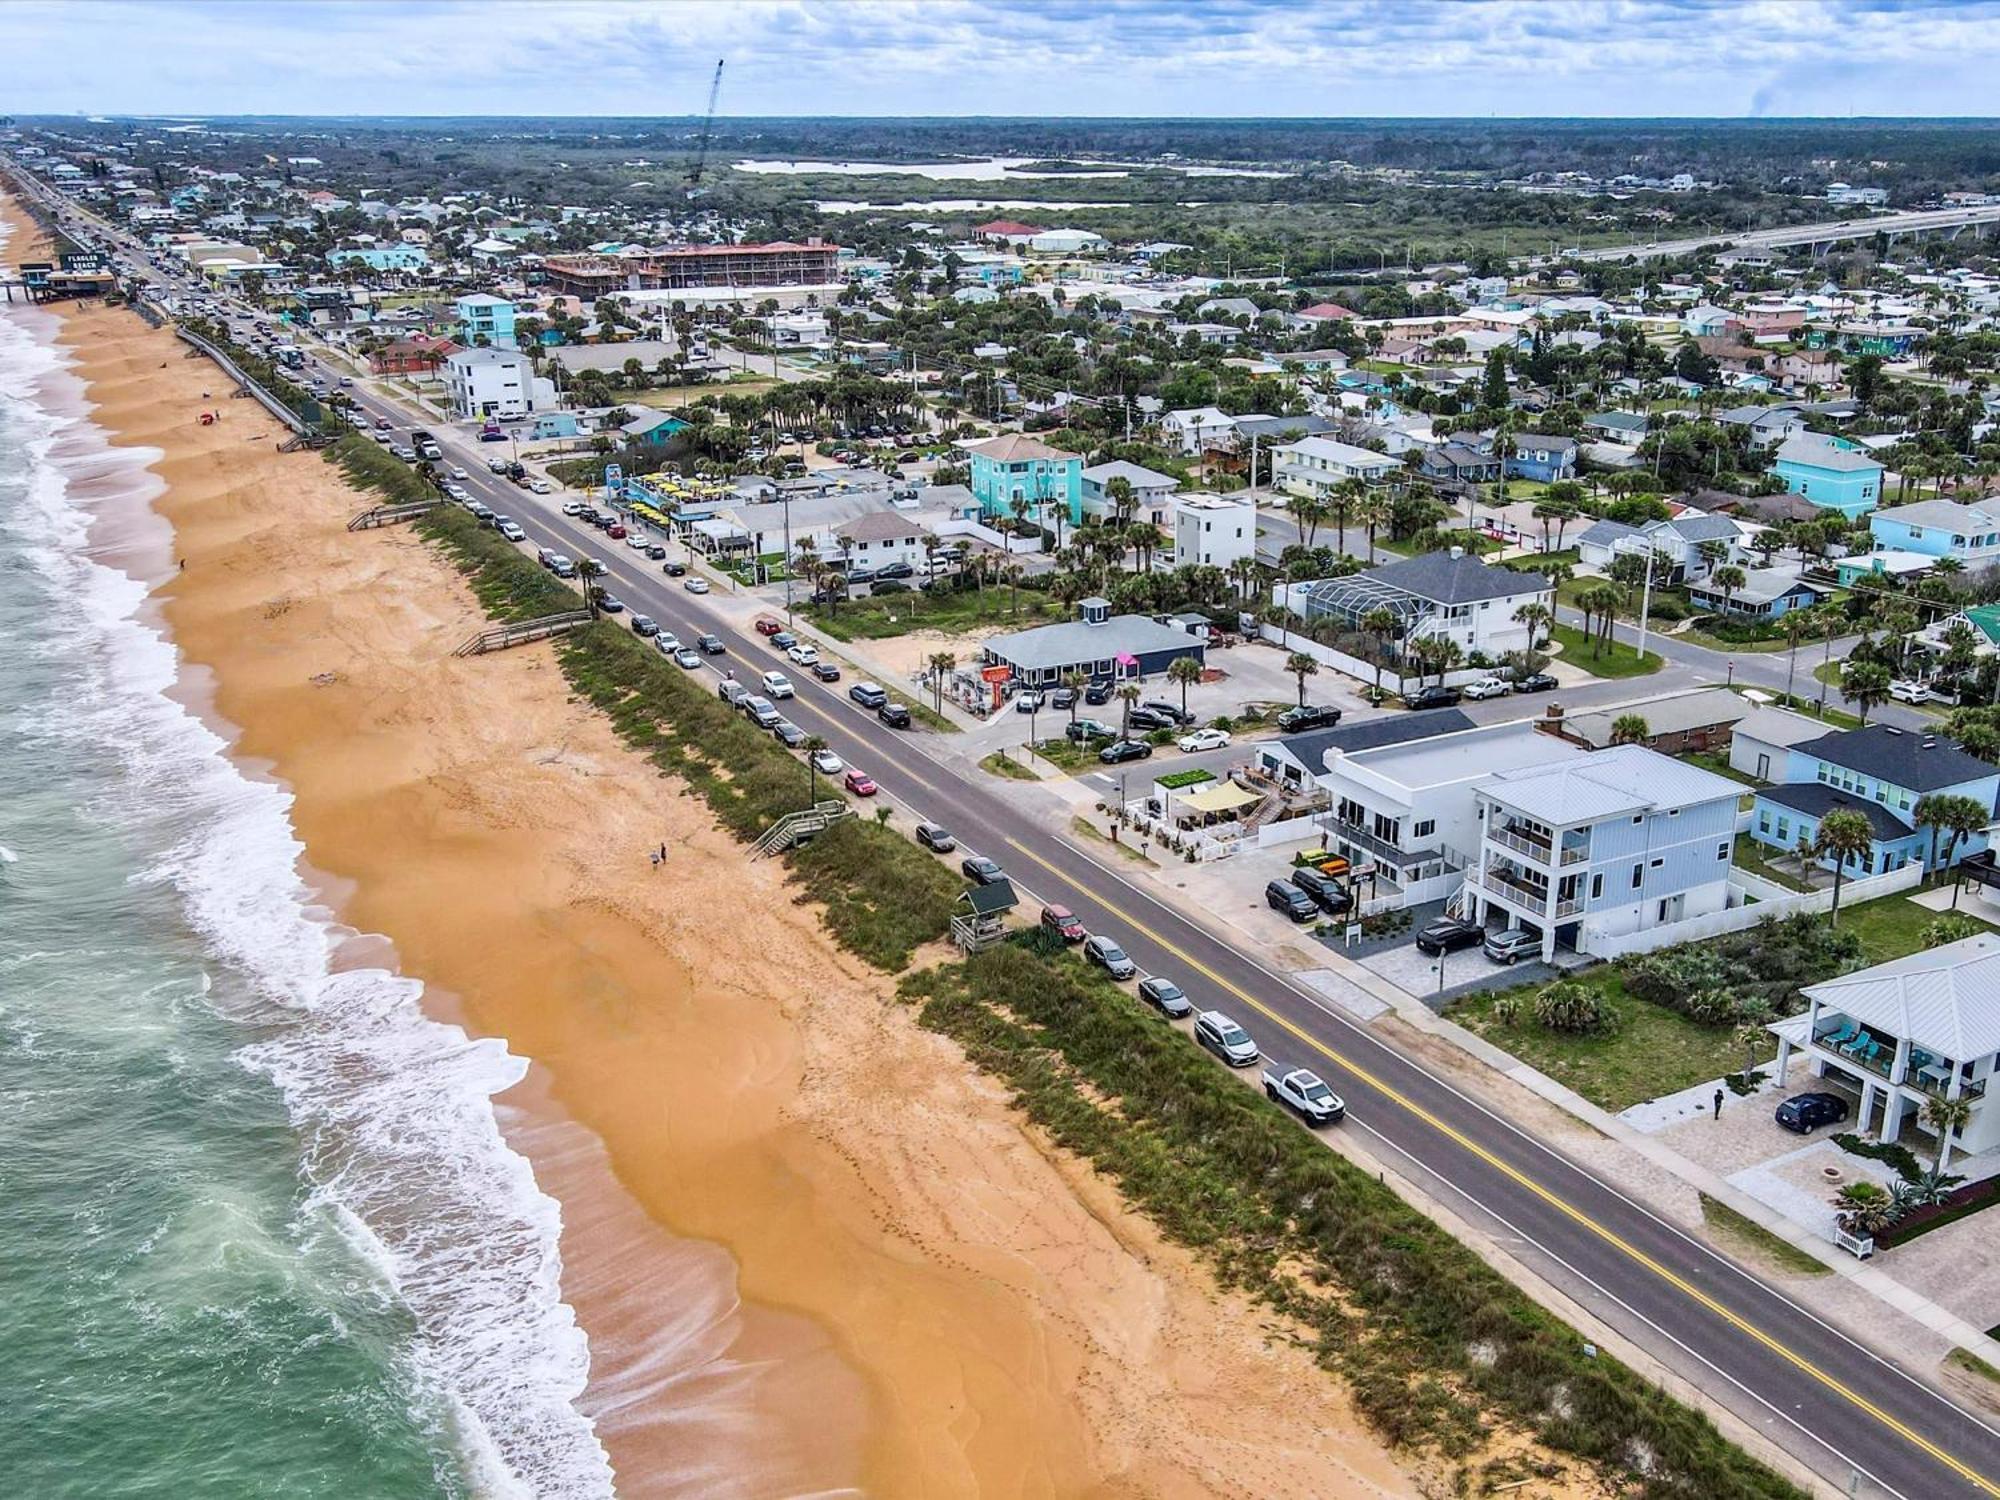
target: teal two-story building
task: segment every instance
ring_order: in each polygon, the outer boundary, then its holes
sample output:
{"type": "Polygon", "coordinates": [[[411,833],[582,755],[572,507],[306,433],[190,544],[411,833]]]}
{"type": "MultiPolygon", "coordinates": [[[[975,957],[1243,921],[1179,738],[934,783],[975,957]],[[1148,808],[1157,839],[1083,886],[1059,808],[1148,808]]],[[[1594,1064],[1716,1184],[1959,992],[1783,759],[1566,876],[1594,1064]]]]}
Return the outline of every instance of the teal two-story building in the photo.
{"type": "Polygon", "coordinates": [[[1045,507],[1061,506],[1069,524],[1080,524],[1083,516],[1082,457],[1054,448],[1027,434],[1014,433],[961,445],[969,466],[969,485],[984,518],[1013,517],[1017,501],[1025,503],[1029,520],[1042,515],[1045,507]]]}
{"type": "Polygon", "coordinates": [[[1772,472],[1788,491],[1796,493],[1821,508],[1836,511],[1850,521],[1877,507],[1883,495],[1884,466],[1853,444],[1843,439],[1800,431],[1786,438],[1777,451],[1772,472]]]}
{"type": "Polygon", "coordinates": [[[458,298],[454,305],[458,325],[457,338],[468,346],[483,346],[512,349],[516,346],[516,306],[511,300],[480,292],[458,298]]]}

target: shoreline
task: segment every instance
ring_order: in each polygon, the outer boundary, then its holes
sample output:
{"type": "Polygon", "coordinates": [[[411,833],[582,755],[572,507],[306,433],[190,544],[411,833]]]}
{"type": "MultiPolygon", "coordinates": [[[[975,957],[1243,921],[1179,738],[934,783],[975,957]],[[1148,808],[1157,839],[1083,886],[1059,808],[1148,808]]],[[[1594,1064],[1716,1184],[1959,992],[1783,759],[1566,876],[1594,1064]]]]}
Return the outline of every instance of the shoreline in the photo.
{"type": "Polygon", "coordinates": [[[1024,1130],[997,1087],[888,1000],[889,982],[835,951],[775,866],[759,866],[571,699],[545,647],[455,662],[448,649],[481,622],[445,564],[409,533],[345,534],[341,522],[360,503],[328,464],[241,442],[255,418],[230,403],[224,426],[245,457],[221,477],[219,429],[158,430],[162,408],[184,419],[200,390],[196,366],[143,369],[160,338],[127,314],[101,309],[68,313],[61,334],[115,444],[163,447],[158,501],[190,570],[157,592],[185,665],[205,664],[212,712],[232,724],[232,755],[290,788],[316,891],[353,938],[338,962],[385,963],[424,980],[430,1011],[535,1061],[495,1103],[506,1136],[562,1207],[563,1293],[592,1342],[584,1400],[627,1493],[756,1494],[841,1489],[898,1494],[1265,1494],[1258,1472],[1295,1475],[1300,1493],[1411,1494],[1416,1486],[1349,1413],[1334,1381],[1119,1202],[1113,1189],[1024,1130]],[[664,832],[674,856],[658,875],[639,862],[664,832]],[[718,1468],[687,1472],[697,1450],[718,1468]]]}

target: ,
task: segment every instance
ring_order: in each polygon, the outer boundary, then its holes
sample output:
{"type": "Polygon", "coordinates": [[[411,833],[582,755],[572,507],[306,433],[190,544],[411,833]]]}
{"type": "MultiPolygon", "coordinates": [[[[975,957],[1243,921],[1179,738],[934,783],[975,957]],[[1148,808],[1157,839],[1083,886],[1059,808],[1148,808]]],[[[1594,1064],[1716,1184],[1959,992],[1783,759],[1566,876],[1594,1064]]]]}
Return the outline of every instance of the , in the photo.
{"type": "Polygon", "coordinates": [[[961,872],[966,879],[977,885],[991,885],[1006,879],[1004,872],[997,862],[983,856],[969,856],[961,862],[961,872]]]}
{"type": "Polygon", "coordinates": [[[1139,997],[1169,1019],[1182,1019],[1194,1013],[1192,1004],[1176,982],[1161,976],[1149,975],[1139,981],[1138,990],[1139,997]]]}
{"type": "Polygon", "coordinates": [[[926,848],[937,853],[949,853],[957,847],[955,838],[946,828],[934,823],[924,822],[918,824],[913,831],[914,840],[926,848]]]}
{"type": "Polygon", "coordinates": [[[1088,961],[1104,969],[1110,977],[1121,980],[1133,977],[1137,971],[1136,965],[1115,940],[1103,935],[1093,935],[1084,939],[1083,952],[1088,961]]]}
{"type": "Polygon", "coordinates": [[[1456,918],[1444,917],[1432,922],[1419,931],[1415,939],[1415,945],[1421,952],[1438,955],[1479,945],[1482,941],[1482,929],[1456,918]]]}
{"type": "Polygon", "coordinates": [[[1809,1092],[1792,1097],[1779,1105],[1775,1112],[1776,1123],[1788,1130],[1801,1134],[1811,1134],[1821,1126],[1845,1121],[1849,1113],[1848,1101],[1830,1092],[1809,1092]]]}

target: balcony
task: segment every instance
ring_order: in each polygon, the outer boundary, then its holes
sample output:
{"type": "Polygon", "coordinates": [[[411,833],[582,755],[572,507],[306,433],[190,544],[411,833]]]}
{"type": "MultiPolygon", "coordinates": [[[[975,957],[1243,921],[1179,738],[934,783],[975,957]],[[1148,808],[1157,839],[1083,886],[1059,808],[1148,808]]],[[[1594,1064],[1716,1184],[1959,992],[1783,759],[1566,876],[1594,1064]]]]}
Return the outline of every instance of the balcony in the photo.
{"type": "Polygon", "coordinates": [[[1514,878],[1498,867],[1489,867],[1481,871],[1468,871],[1468,881],[1493,894],[1525,906],[1537,918],[1560,920],[1577,915],[1584,910],[1585,903],[1581,896],[1557,900],[1551,907],[1549,889],[1514,878]]]}
{"type": "Polygon", "coordinates": [[[1559,860],[1552,860],[1551,854],[1552,846],[1549,840],[1536,838],[1509,828],[1494,827],[1488,829],[1487,837],[1498,844],[1543,865],[1559,862],[1563,866],[1581,863],[1588,859],[1588,848],[1580,845],[1564,844],[1560,850],[1559,860]]]}

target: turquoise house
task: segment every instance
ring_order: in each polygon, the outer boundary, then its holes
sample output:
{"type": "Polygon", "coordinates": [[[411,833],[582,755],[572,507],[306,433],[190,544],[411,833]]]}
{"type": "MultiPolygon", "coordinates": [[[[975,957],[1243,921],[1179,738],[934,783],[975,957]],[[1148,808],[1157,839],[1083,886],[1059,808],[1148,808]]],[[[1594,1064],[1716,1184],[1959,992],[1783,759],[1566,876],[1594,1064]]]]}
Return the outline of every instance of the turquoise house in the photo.
{"type": "Polygon", "coordinates": [[[469,347],[484,344],[491,347],[511,349],[516,346],[516,310],[513,301],[488,294],[473,294],[456,299],[454,308],[458,322],[458,340],[469,347]]]}
{"type": "Polygon", "coordinates": [[[330,268],[350,264],[360,264],[379,272],[388,271],[413,272],[422,270],[430,264],[427,251],[420,246],[398,244],[391,246],[340,249],[329,252],[326,259],[330,268]]]}
{"type": "Polygon", "coordinates": [[[1938,558],[1953,556],[1970,567],[2000,560],[2000,505],[1978,502],[1963,504],[1941,499],[1933,499],[1874,511],[1868,522],[1877,547],[1938,558]]]}
{"type": "Polygon", "coordinates": [[[1071,525],[1082,523],[1082,457],[1055,449],[1028,434],[1008,434],[963,446],[970,468],[969,486],[985,518],[1013,516],[1016,501],[1026,502],[1031,520],[1043,505],[1062,504],[1071,525]]]}
{"type": "Polygon", "coordinates": [[[1822,509],[1835,510],[1850,521],[1875,508],[1882,496],[1884,466],[1844,439],[1800,431],[1787,438],[1778,450],[1772,471],[1788,491],[1796,493],[1822,509]]]}

